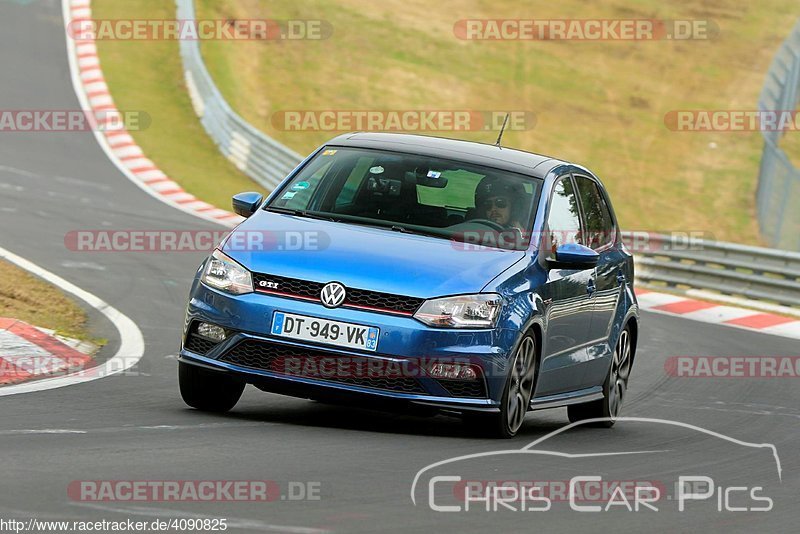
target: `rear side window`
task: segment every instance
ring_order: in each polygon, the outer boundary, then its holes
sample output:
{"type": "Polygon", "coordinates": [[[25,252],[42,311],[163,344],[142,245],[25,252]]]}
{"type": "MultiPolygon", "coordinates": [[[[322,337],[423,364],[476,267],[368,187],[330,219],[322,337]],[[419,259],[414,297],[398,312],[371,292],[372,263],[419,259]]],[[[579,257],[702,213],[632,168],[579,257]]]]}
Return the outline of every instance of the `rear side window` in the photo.
{"type": "Polygon", "coordinates": [[[595,250],[601,249],[613,243],[615,235],[615,230],[612,216],[598,185],[595,181],[583,176],[575,176],[579,197],[585,220],[585,225],[583,240],[583,244],[595,250]]]}
{"type": "Polygon", "coordinates": [[[575,243],[582,244],[578,201],[570,177],[564,177],[557,182],[554,188],[547,225],[548,230],[546,238],[550,241],[549,248],[553,254],[558,247],[564,244],[575,243]]]}

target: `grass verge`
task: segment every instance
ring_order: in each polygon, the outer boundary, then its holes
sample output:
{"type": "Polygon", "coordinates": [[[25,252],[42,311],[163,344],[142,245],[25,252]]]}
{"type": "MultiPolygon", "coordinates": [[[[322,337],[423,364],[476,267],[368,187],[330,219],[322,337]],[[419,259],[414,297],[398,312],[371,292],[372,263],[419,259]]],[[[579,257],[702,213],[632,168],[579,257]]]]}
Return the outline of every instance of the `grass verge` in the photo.
{"type": "MultiPolygon", "coordinates": [[[[151,116],[152,122],[146,129],[130,132],[148,158],[152,159],[164,172],[189,192],[201,199],[225,209],[230,209],[232,195],[244,191],[264,191],[259,185],[243,174],[222,156],[203,128],[194,111],[186,87],[177,41],[123,41],[101,40],[97,44],[103,72],[118,109],[144,111],[151,116]]],[[[175,2],[154,2],[150,0],[93,0],[93,16],[98,19],[170,19],[175,17],[175,2]]]]}
{"type": "Polygon", "coordinates": [[[105,344],[105,340],[90,337],[87,327],[87,314],[75,301],[65,295],[58,289],[10,263],[0,260],[0,316],[21,320],[35,326],[51,329],[64,336],[92,342],[99,345],[105,344]]]}
{"type": "MultiPolygon", "coordinates": [[[[583,163],[597,173],[607,184],[624,228],[635,230],[670,231],[703,231],[720,240],[759,244],[754,197],[762,144],[760,132],[673,132],[665,126],[664,115],[673,110],[754,110],[770,60],[794,23],[794,0],[770,0],[746,5],[737,0],[663,2],[650,0],[591,3],[575,0],[561,2],[498,0],[490,3],[459,0],[432,3],[426,0],[269,0],[196,0],[199,19],[322,19],[333,26],[333,37],[320,41],[206,41],[201,45],[208,67],[228,102],[253,125],[303,154],[337,132],[286,132],[272,124],[273,113],[288,110],[401,110],[414,109],[531,110],[538,118],[534,129],[506,133],[504,144],[583,163]],[[456,20],[482,18],[711,20],[720,34],[709,40],[675,41],[548,41],[465,41],[454,38],[453,27],[456,20]]],[[[462,138],[494,142],[495,133],[450,134],[462,138]]]]}

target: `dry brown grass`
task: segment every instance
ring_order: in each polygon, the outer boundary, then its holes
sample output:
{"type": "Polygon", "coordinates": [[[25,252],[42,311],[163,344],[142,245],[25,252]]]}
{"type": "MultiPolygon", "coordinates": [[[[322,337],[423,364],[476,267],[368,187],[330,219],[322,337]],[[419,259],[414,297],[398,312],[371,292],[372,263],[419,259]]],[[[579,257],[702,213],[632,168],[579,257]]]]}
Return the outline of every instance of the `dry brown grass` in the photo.
{"type": "MultiPolygon", "coordinates": [[[[259,128],[303,154],[333,136],[334,132],[285,132],[274,129],[270,120],[275,111],[295,109],[470,109],[483,110],[522,109],[535,111],[538,121],[533,131],[507,132],[504,144],[580,162],[594,170],[608,184],[623,225],[628,229],[706,231],[720,239],[757,244],[754,197],[761,146],[760,133],[677,133],[664,127],[664,114],[673,109],[754,109],[771,57],[794,23],[794,0],[768,0],[754,4],[730,0],[663,2],[656,1],[587,3],[576,0],[545,2],[426,0],[306,0],[236,1],[198,0],[199,18],[324,19],[335,27],[330,40],[293,42],[203,42],[204,55],[219,86],[233,107],[259,128]],[[721,29],[719,37],[710,41],[602,42],[466,42],[453,37],[453,23],[461,18],[617,18],[712,19],[721,29]]],[[[494,140],[491,133],[456,134],[466,139],[494,140]]]]}
{"type": "Polygon", "coordinates": [[[87,329],[87,315],[81,307],[57,288],[37,278],[23,270],[4,261],[0,261],[0,317],[7,317],[21,320],[33,325],[56,330],[59,334],[85,340],[90,338],[87,329]]]}

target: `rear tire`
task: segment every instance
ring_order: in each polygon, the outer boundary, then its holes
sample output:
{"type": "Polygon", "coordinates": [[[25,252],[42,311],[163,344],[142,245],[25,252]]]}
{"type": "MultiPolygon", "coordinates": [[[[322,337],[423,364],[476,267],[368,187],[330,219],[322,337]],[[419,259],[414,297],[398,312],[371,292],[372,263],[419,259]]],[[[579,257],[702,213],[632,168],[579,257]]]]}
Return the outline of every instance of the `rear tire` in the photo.
{"type": "Polygon", "coordinates": [[[632,339],[630,326],[626,325],[621,333],[613,354],[609,372],[603,385],[604,398],[593,402],[568,406],[568,417],[571,423],[592,419],[604,419],[601,421],[595,421],[590,425],[605,428],[612,428],[621,412],[623,401],[627,394],[627,386],[632,363],[632,339]]]}
{"type": "Polygon", "coordinates": [[[180,361],[178,370],[180,393],[185,403],[191,407],[203,411],[219,413],[223,413],[232,409],[241,397],[245,386],[244,382],[233,378],[223,373],[211,371],[180,361]]]}

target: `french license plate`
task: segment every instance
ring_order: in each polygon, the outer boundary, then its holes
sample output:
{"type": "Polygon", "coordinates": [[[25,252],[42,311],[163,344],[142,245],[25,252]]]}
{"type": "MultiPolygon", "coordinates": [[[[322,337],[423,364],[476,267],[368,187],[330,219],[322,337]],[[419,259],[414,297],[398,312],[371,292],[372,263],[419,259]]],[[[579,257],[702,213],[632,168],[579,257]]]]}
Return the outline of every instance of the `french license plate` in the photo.
{"type": "Polygon", "coordinates": [[[298,340],[310,341],[348,348],[352,348],[370,351],[376,351],[380,331],[379,328],[281,312],[274,312],[271,330],[272,335],[298,340]]]}

